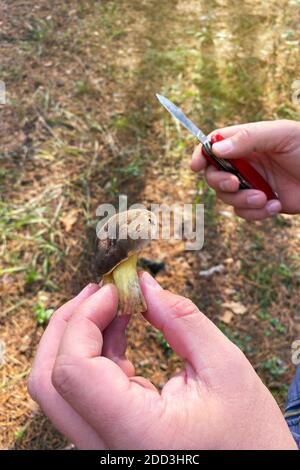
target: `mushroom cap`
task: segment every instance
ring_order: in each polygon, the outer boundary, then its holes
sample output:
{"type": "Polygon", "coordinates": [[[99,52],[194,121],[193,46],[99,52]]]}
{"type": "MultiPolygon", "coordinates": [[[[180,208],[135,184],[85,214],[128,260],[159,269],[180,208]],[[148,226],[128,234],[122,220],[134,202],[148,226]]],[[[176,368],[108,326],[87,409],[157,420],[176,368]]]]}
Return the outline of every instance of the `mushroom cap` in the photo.
{"type": "Polygon", "coordinates": [[[119,264],[133,254],[139,251],[149,243],[151,239],[151,235],[157,226],[157,219],[154,213],[145,209],[139,208],[121,212],[112,216],[101,228],[97,234],[98,238],[97,246],[96,263],[97,273],[102,276],[111,272],[119,264]]]}

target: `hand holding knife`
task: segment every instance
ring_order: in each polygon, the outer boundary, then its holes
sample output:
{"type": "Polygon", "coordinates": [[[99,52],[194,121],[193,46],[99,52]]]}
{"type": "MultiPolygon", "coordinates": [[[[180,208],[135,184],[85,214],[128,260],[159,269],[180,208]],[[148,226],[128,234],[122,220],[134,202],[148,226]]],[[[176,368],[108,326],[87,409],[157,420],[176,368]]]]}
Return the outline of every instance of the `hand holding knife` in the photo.
{"type": "Polygon", "coordinates": [[[211,140],[189,119],[185,115],[180,108],[179,108],[166,98],[156,93],[157,98],[170,114],[174,117],[202,143],[202,152],[207,161],[218,169],[234,174],[238,178],[240,185],[240,189],[256,189],[262,191],[266,194],[268,200],[279,198],[268,183],[255,169],[247,160],[242,158],[236,159],[224,159],[216,156],[212,150],[212,145],[216,142],[224,140],[223,136],[219,134],[214,135],[211,140]]]}

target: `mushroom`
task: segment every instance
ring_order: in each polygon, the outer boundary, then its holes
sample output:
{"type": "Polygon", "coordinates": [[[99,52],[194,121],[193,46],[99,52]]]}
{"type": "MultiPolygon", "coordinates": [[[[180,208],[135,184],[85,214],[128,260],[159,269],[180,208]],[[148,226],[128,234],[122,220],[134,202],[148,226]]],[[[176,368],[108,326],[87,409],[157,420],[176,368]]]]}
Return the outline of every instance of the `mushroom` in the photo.
{"type": "Polygon", "coordinates": [[[98,233],[98,239],[96,261],[96,266],[98,274],[102,276],[103,283],[114,283],[118,289],[119,297],[119,308],[120,314],[128,315],[134,313],[141,313],[145,311],[147,307],[142,293],[140,288],[137,269],[138,252],[148,244],[155,233],[157,226],[156,215],[147,210],[139,208],[121,212],[109,218],[107,222],[102,226],[98,233]]]}

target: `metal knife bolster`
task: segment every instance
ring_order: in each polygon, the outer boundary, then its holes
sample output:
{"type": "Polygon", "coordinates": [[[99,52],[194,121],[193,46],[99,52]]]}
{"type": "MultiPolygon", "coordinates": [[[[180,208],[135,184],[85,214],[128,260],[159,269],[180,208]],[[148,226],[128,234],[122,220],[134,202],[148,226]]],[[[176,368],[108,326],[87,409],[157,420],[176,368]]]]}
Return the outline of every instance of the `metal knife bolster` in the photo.
{"type": "Polygon", "coordinates": [[[238,179],[240,184],[240,189],[251,189],[252,187],[242,176],[236,168],[227,160],[218,157],[213,154],[212,149],[212,145],[208,138],[203,144],[203,149],[209,158],[213,160],[215,162],[215,166],[218,168],[235,175],[238,179]]]}

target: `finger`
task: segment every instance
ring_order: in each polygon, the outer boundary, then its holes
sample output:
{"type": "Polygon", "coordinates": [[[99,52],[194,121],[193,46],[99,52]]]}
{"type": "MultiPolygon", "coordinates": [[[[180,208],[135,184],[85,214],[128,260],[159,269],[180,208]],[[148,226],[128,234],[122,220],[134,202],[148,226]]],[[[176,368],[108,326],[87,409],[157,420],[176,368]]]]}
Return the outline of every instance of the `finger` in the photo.
{"type": "Polygon", "coordinates": [[[277,120],[275,121],[267,121],[253,122],[242,124],[240,124],[219,128],[215,130],[209,134],[209,138],[216,134],[221,134],[224,138],[228,138],[234,135],[238,132],[246,128],[252,128],[257,131],[263,132],[266,136],[274,138],[274,130],[276,130],[280,137],[276,139],[281,140],[284,135],[286,135],[288,128],[291,132],[295,129],[292,121],[286,120],[277,120]]]}
{"type": "Polygon", "coordinates": [[[192,170],[196,172],[202,171],[207,165],[207,161],[203,155],[202,152],[202,146],[200,143],[195,149],[192,156],[191,167],[192,170]]]}
{"type": "Polygon", "coordinates": [[[138,384],[144,388],[152,390],[156,392],[157,392],[157,388],[147,379],[141,376],[132,376],[131,378],[130,376],[130,381],[138,384]]]}
{"type": "Polygon", "coordinates": [[[103,338],[102,333],[114,319],[117,312],[118,302],[117,289],[111,284],[107,284],[81,303],[69,322],[62,338],[58,351],[58,355],[70,354],[74,357],[92,358],[101,355],[103,342],[103,338]]]}
{"type": "MultiPolygon", "coordinates": [[[[60,341],[68,321],[74,312],[80,305],[83,301],[99,290],[99,286],[96,284],[89,284],[75,297],[59,308],[52,316],[39,344],[39,345],[32,368],[29,382],[29,386],[33,387],[34,380],[34,375],[37,370],[50,371],[54,364],[60,341]]],[[[32,392],[34,394],[33,389],[32,392]]]]}
{"type": "Polygon", "coordinates": [[[115,362],[123,371],[129,377],[133,376],[135,372],[133,364],[126,358],[125,354],[127,345],[127,341],[125,331],[126,331],[126,327],[130,319],[130,315],[121,315],[123,316],[116,317],[109,326],[105,329],[103,336],[103,346],[102,355],[115,362]]]}
{"type": "MultiPolygon", "coordinates": [[[[204,170],[209,164],[204,156],[202,152],[202,144],[199,144],[194,150],[193,155],[192,153],[191,169],[196,172],[198,172],[204,170]]],[[[215,134],[219,133],[220,134],[225,138],[230,137],[237,133],[240,130],[246,126],[244,125],[233,125],[235,126],[225,127],[227,128],[218,129],[208,134],[208,138],[211,139],[211,137],[215,134]]]]}
{"type": "Polygon", "coordinates": [[[207,376],[206,371],[218,368],[221,363],[226,370],[226,364],[230,359],[232,355],[232,344],[210,320],[203,314],[198,309],[189,299],[173,294],[171,292],[163,290],[155,280],[149,273],[144,272],[141,277],[141,285],[145,298],[148,307],[145,316],[151,324],[163,332],[166,339],[174,351],[181,357],[185,359],[196,372],[199,375],[203,377],[207,376]]]}
{"type": "Polygon", "coordinates": [[[253,123],[247,123],[245,124],[239,124],[230,126],[222,127],[224,128],[219,128],[210,133],[210,139],[213,135],[220,134],[225,138],[228,138],[232,136],[247,126],[251,126],[253,123]]]}
{"type": "Polygon", "coordinates": [[[281,211],[282,207],[280,202],[277,200],[271,200],[267,202],[267,203],[264,208],[258,209],[235,208],[235,213],[240,217],[246,220],[250,221],[254,221],[263,220],[269,217],[273,216],[277,214],[281,211]]]}
{"type": "Polygon", "coordinates": [[[267,203],[267,198],[264,192],[257,190],[241,190],[235,193],[217,192],[217,196],[225,203],[231,205],[235,208],[240,209],[261,209],[265,207],[267,203]]]}
{"type": "Polygon", "coordinates": [[[69,319],[79,305],[87,298],[99,289],[98,285],[94,284],[89,284],[73,299],[68,302],[57,310],[52,317],[40,342],[28,382],[28,390],[33,399],[38,402],[44,412],[52,422],[56,428],[72,442],[77,448],[86,449],[105,449],[105,445],[93,428],[88,425],[63,399],[57,392],[53,386],[51,380],[51,374],[60,340],[69,319]]]}
{"type": "Polygon", "coordinates": [[[103,341],[102,333],[112,321],[116,315],[118,302],[116,288],[112,285],[106,285],[82,304],[69,322],[61,342],[52,375],[53,384],[61,396],[102,435],[105,436],[105,441],[110,447],[110,443],[118,434],[124,436],[123,430],[127,428],[125,423],[127,415],[131,420],[140,413],[140,405],[145,402],[143,392],[147,393],[146,397],[153,394],[159,397],[158,393],[151,390],[147,390],[135,382],[131,382],[124,372],[114,362],[100,355],[103,341]]]}
{"type": "Polygon", "coordinates": [[[217,156],[227,158],[232,158],[249,157],[255,152],[262,153],[270,151],[280,152],[285,144],[286,127],[290,125],[282,121],[251,123],[230,128],[221,129],[219,132],[225,137],[225,140],[213,144],[212,149],[217,156]]]}
{"type": "Polygon", "coordinates": [[[205,176],[208,184],[216,191],[230,192],[234,192],[238,191],[239,187],[239,181],[237,177],[227,172],[221,171],[211,165],[206,168],[205,176]]]}
{"type": "MultiPolygon", "coordinates": [[[[202,152],[202,144],[199,144],[194,150],[193,155],[192,153],[191,169],[196,172],[198,172],[204,170],[209,164],[202,152]]],[[[246,126],[244,125],[234,125],[236,126],[225,127],[227,128],[218,129],[207,135],[210,140],[212,136],[217,133],[221,133],[222,136],[226,138],[231,136],[235,134],[240,130],[246,126]]]]}
{"type": "Polygon", "coordinates": [[[39,387],[40,393],[37,401],[45,414],[50,420],[58,431],[65,436],[68,440],[74,444],[76,448],[87,450],[92,450],[107,449],[104,441],[90,425],[60,396],[52,384],[50,379],[49,383],[45,384],[40,380],[39,387]]]}

